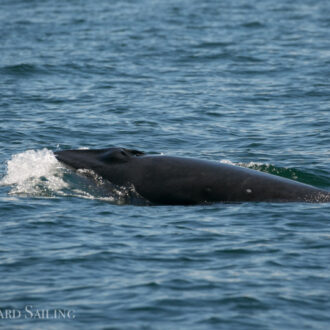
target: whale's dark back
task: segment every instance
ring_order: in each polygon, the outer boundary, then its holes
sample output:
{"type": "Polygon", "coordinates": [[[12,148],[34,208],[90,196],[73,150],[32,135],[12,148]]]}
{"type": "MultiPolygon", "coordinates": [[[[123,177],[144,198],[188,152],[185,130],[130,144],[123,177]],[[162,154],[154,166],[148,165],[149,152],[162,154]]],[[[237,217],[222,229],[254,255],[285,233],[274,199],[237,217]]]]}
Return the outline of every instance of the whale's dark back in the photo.
{"type": "Polygon", "coordinates": [[[138,150],[119,148],[107,148],[109,149],[85,150],[65,150],[54,153],[58,160],[75,169],[90,169],[116,185],[127,185],[132,184],[140,195],[155,204],[193,204],[215,202],[236,202],[255,201],[278,202],[330,202],[330,193],[312,186],[280,177],[246,168],[215,162],[188,158],[165,156],[149,156],[138,150]]]}

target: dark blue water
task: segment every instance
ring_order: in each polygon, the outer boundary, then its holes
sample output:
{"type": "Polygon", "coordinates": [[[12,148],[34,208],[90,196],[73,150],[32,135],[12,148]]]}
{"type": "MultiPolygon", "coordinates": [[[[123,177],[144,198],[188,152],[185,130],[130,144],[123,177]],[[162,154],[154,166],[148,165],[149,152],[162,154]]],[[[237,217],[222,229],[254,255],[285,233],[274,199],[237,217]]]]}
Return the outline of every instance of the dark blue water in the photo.
{"type": "Polygon", "coordinates": [[[0,328],[13,329],[328,329],[330,321],[330,205],[298,203],[283,204],[261,203],[221,204],[197,206],[138,206],[130,204],[121,193],[109,197],[103,187],[62,167],[55,159],[51,151],[68,148],[102,148],[112,146],[132,147],[150,153],[192,157],[228,162],[284,176],[330,190],[330,2],[325,0],[277,1],[154,0],[128,1],[73,1],[1,0],[0,5],[0,272],[0,328]]]}

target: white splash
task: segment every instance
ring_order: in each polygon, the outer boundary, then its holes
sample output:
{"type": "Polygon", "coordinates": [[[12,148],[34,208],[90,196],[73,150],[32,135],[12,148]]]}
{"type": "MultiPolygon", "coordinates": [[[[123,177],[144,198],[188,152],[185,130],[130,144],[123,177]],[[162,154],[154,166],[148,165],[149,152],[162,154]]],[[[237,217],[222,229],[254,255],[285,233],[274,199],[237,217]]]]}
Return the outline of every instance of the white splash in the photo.
{"type": "Polygon", "coordinates": [[[220,159],[220,163],[226,164],[229,165],[237,165],[231,161],[226,159],[222,159],[221,161],[220,159]]]}
{"type": "Polygon", "coordinates": [[[257,162],[250,161],[249,163],[240,163],[241,165],[242,166],[250,168],[258,168],[262,166],[270,167],[269,166],[271,165],[267,163],[257,162]]]}
{"type": "Polygon", "coordinates": [[[29,150],[12,156],[12,157],[7,163],[7,174],[0,180],[0,185],[8,185],[12,186],[9,193],[12,194],[44,195],[48,196],[58,192],[67,186],[67,185],[62,178],[64,172],[59,169],[64,169],[57,160],[53,152],[45,148],[41,150],[29,150]]]}
{"type": "Polygon", "coordinates": [[[270,167],[270,164],[267,163],[255,162],[252,161],[248,163],[240,163],[242,162],[235,163],[231,161],[226,159],[222,159],[221,161],[220,159],[220,163],[236,166],[248,168],[253,169],[260,170],[261,167],[266,167],[266,168],[270,167]]]}

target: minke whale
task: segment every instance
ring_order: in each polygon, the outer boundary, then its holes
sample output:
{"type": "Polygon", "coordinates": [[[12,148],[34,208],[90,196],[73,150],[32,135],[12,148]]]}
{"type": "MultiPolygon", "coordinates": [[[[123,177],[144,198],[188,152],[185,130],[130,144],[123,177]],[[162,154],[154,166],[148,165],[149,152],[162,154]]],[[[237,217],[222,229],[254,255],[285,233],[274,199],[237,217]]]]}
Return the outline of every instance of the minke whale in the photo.
{"type": "Polygon", "coordinates": [[[91,170],[104,179],[109,181],[114,185],[121,187],[133,185],[138,194],[153,204],[182,205],[188,205],[204,203],[225,202],[306,202],[315,203],[330,202],[330,192],[292,180],[254,170],[212,161],[180,157],[157,155],[148,155],[141,151],[122,148],[108,148],[93,150],[66,150],[54,152],[56,158],[67,166],[76,170],[83,169],[91,170]]]}

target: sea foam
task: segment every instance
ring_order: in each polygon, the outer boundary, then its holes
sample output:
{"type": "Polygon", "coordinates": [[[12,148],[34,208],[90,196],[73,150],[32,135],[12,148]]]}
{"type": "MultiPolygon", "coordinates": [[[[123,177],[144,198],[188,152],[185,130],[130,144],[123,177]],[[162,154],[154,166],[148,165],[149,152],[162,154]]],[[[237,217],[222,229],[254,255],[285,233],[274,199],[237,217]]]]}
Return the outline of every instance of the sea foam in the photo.
{"type": "Polygon", "coordinates": [[[67,187],[67,183],[62,179],[63,173],[63,168],[56,158],[53,152],[45,148],[41,150],[28,150],[24,152],[13,155],[11,159],[7,161],[7,169],[6,174],[0,181],[0,185],[10,185],[11,187],[10,194],[46,195],[48,196],[67,187]]]}

